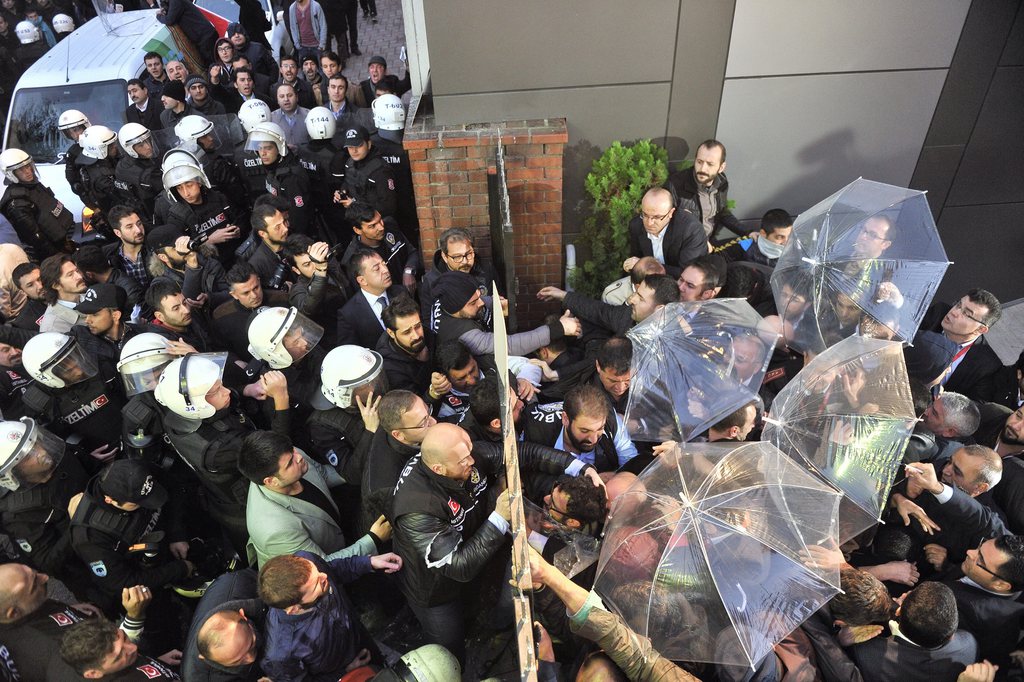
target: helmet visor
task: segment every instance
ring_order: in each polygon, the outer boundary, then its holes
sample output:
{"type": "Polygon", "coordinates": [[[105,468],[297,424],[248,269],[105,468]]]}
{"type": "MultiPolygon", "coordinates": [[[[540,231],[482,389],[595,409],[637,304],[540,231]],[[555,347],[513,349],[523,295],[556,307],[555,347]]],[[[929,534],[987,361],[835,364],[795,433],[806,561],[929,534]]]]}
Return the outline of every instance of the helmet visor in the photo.
{"type": "Polygon", "coordinates": [[[52,365],[48,367],[44,365],[41,369],[50,371],[54,376],[63,381],[68,386],[76,384],[96,376],[98,369],[95,359],[83,351],[76,343],[67,354],[54,360],[52,365]]]}
{"type": "Polygon", "coordinates": [[[126,392],[129,397],[154,390],[165,367],[175,358],[168,353],[157,353],[144,354],[135,358],[127,359],[118,366],[126,392]]]}
{"type": "Polygon", "coordinates": [[[323,328],[306,316],[292,308],[293,313],[286,316],[281,328],[275,334],[272,341],[276,347],[279,343],[289,354],[293,362],[297,362],[307,355],[323,336],[323,328]]]}
{"type": "Polygon", "coordinates": [[[24,419],[28,427],[20,447],[23,453],[9,475],[20,489],[48,482],[64,456],[65,442],[44,428],[37,426],[32,419],[24,419]]]}
{"type": "Polygon", "coordinates": [[[249,135],[246,141],[245,149],[258,154],[263,150],[268,150],[272,149],[279,156],[283,155],[277,140],[273,136],[266,134],[254,132],[249,135]]]}

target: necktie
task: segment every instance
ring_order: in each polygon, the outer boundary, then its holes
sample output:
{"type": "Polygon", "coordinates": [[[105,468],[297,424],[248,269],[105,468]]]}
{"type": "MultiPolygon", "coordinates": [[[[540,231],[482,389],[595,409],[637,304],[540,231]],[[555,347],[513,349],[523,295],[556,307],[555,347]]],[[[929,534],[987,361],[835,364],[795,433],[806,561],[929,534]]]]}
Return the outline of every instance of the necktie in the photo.
{"type": "Polygon", "coordinates": [[[381,322],[382,328],[384,325],[383,321],[380,318],[383,310],[388,304],[388,300],[386,295],[381,295],[376,301],[380,308],[377,312],[378,320],[381,322]]]}

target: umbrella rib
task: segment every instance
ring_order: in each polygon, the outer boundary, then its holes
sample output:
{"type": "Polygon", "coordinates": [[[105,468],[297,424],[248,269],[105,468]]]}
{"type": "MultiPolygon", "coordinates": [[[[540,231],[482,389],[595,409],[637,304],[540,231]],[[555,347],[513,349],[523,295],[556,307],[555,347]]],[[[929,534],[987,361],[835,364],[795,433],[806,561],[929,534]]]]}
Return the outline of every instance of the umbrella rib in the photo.
{"type": "MultiPolygon", "coordinates": [[[[737,631],[737,626],[723,596],[717,580],[708,557],[707,547],[698,523],[694,519],[694,534],[700,547],[701,555],[717,594],[724,611],[734,631],[737,631]]],[[[737,639],[749,664],[753,663],[750,652],[747,647],[742,638],[737,635],[737,639]]],[[[710,518],[709,520],[719,525],[718,521],[710,518]]]]}

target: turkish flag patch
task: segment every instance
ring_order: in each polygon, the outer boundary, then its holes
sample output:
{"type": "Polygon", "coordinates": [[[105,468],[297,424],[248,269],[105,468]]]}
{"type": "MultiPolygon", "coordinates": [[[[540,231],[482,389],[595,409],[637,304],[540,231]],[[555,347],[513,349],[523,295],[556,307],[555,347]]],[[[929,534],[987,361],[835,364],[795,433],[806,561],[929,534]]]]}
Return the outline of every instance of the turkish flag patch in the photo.
{"type": "Polygon", "coordinates": [[[461,508],[458,502],[451,498],[449,498],[447,502],[449,508],[453,515],[457,515],[461,508]]]}
{"type": "Polygon", "coordinates": [[[52,614],[50,616],[59,626],[63,627],[68,626],[74,624],[74,621],[66,614],[61,612],[52,614]]]}
{"type": "Polygon", "coordinates": [[[149,679],[154,679],[162,677],[162,672],[154,666],[150,664],[145,664],[136,668],[145,675],[149,679]]]}
{"type": "Polygon", "coordinates": [[[294,202],[297,207],[303,207],[304,205],[304,201],[302,197],[301,196],[297,196],[294,198],[294,202]]]}

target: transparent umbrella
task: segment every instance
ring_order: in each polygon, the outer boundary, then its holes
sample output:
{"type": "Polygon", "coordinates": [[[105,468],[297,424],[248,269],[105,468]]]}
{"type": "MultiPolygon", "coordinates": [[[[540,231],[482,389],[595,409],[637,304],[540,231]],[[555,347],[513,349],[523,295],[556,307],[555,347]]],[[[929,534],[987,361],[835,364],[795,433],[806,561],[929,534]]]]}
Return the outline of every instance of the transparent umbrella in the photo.
{"type": "Polygon", "coordinates": [[[729,414],[755,400],[778,336],[767,328],[762,317],[743,299],[713,299],[707,301],[669,304],[629,331],[628,336],[633,344],[632,379],[625,417],[629,432],[635,440],[654,442],[669,440],[684,441],[700,434],[729,414]]]}
{"type": "Polygon", "coordinates": [[[756,443],[686,443],[662,453],[614,503],[601,550],[595,587],[605,604],[619,614],[638,634],[648,636],[663,655],[675,660],[752,666],[770,649],[839,591],[839,563],[820,560],[820,554],[836,547],[836,517],[839,493],[769,443],[756,443]]]}
{"type": "Polygon", "coordinates": [[[845,542],[878,521],[916,420],[901,343],[861,337],[849,337],[815,357],[776,397],[762,434],[762,440],[772,443],[843,493],[839,514],[841,542],[845,542]]]}
{"type": "Polygon", "coordinates": [[[878,338],[912,340],[949,264],[924,193],[860,178],[800,215],[795,222],[793,233],[772,274],[771,282],[787,345],[798,350],[818,352],[855,333],[878,338]]]}

